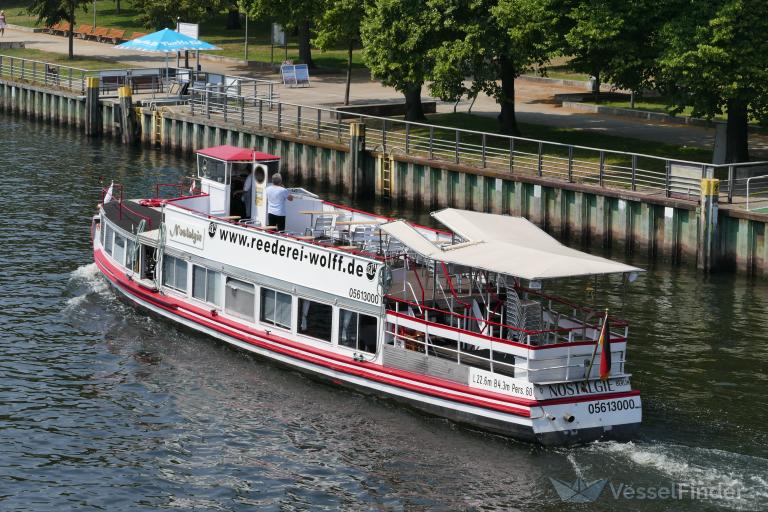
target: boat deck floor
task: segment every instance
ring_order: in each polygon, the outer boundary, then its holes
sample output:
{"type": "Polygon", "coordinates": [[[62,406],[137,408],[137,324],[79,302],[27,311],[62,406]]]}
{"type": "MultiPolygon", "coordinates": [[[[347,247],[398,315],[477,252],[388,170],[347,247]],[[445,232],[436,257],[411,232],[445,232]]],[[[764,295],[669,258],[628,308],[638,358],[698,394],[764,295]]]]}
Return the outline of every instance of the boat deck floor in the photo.
{"type": "Polygon", "coordinates": [[[103,205],[105,214],[110,221],[117,225],[122,229],[134,234],[141,220],[147,220],[146,230],[156,229],[160,226],[162,219],[162,213],[159,209],[143,206],[137,202],[129,201],[124,201],[122,204],[117,201],[111,201],[103,205]]]}

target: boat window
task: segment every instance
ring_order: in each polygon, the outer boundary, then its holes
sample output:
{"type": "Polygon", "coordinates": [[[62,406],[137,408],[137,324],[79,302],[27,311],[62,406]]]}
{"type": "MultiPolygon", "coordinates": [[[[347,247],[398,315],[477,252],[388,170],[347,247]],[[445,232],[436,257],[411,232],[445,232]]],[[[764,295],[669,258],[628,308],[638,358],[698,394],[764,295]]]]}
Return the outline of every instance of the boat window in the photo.
{"type": "Polygon", "coordinates": [[[113,258],[121,265],[125,265],[125,242],[126,242],[125,238],[119,235],[115,234],[114,241],[113,258]]]}
{"type": "Polygon", "coordinates": [[[373,353],[377,352],[377,322],[375,317],[346,310],[340,308],[339,323],[339,345],[346,346],[361,351],[373,353]]]}
{"type": "Polygon", "coordinates": [[[130,269],[136,272],[140,271],[139,270],[138,259],[138,252],[136,242],[130,239],[126,239],[126,251],[125,266],[130,269]]]}
{"type": "Polygon", "coordinates": [[[220,183],[225,183],[226,178],[225,167],[225,163],[220,161],[209,158],[201,157],[200,172],[200,178],[203,178],[220,183]]]}
{"type": "Polygon", "coordinates": [[[292,299],[291,295],[279,292],[266,288],[262,288],[261,293],[261,310],[260,321],[289,329],[291,326],[291,311],[292,299]]]}
{"type": "Polygon", "coordinates": [[[227,276],[225,292],[225,311],[230,314],[250,321],[254,321],[255,301],[255,288],[253,284],[247,283],[227,276]]]}
{"type": "Polygon", "coordinates": [[[164,285],[186,293],[187,287],[187,262],[179,258],[166,255],[163,259],[163,283],[164,285]]]}
{"type": "Polygon", "coordinates": [[[112,251],[113,233],[114,231],[108,224],[105,229],[105,238],[104,249],[106,253],[112,255],[112,251]]]}
{"type": "Polygon", "coordinates": [[[332,335],[332,321],[333,315],[332,306],[304,299],[299,299],[299,323],[298,332],[305,335],[325,341],[330,342],[332,335]]]}
{"type": "Polygon", "coordinates": [[[221,303],[219,290],[217,284],[219,280],[219,273],[196,265],[193,265],[193,281],[192,294],[194,298],[219,306],[221,303]]]}

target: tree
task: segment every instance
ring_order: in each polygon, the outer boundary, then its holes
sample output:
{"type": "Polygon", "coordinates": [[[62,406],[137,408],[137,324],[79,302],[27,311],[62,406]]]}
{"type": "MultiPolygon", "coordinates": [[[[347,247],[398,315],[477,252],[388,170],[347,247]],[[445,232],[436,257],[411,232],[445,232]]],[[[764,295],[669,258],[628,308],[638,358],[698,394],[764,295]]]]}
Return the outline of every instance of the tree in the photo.
{"type": "Polygon", "coordinates": [[[657,70],[657,60],[662,48],[657,34],[665,19],[672,15],[669,8],[671,2],[662,0],[563,0],[553,7],[556,12],[564,12],[557,32],[563,35],[560,46],[562,54],[573,58],[569,64],[575,70],[588,73],[594,77],[593,93],[598,96],[602,77],[610,80],[615,86],[635,91],[650,87],[657,70]]]}
{"type": "Polygon", "coordinates": [[[326,50],[342,46],[346,47],[348,52],[347,65],[347,72],[344,105],[349,105],[349,101],[352,67],[353,47],[361,41],[360,27],[364,12],[364,3],[360,0],[326,0],[324,12],[317,22],[317,35],[314,41],[315,45],[322,50],[326,50]]]}
{"type": "Polygon", "coordinates": [[[406,120],[420,121],[425,119],[421,102],[421,90],[431,66],[428,52],[440,43],[440,27],[441,13],[434,8],[431,0],[375,0],[368,5],[361,27],[361,34],[363,45],[363,57],[373,76],[387,86],[393,87],[405,96],[406,106],[406,120]]]}
{"type": "Polygon", "coordinates": [[[470,2],[459,0],[433,0],[433,4],[445,17],[445,28],[458,31],[458,37],[448,39],[429,53],[435,62],[431,75],[433,81],[430,87],[431,92],[444,100],[456,100],[466,93],[471,97],[483,92],[493,97],[500,105],[499,122],[504,133],[519,134],[515,115],[514,94],[514,80],[534,64],[544,65],[555,48],[557,19],[550,8],[551,0],[477,0],[470,2]],[[464,85],[468,76],[471,80],[470,85],[464,85]]]}
{"type": "Polygon", "coordinates": [[[685,9],[665,26],[662,32],[666,48],[660,59],[659,88],[669,95],[678,112],[687,106],[693,107],[693,115],[710,118],[724,111],[727,115],[725,160],[729,163],[749,160],[748,139],[748,121],[751,116],[761,122],[768,122],[768,40],[765,36],[768,31],[768,3],[763,0],[689,0],[685,9]]]}
{"type": "Polygon", "coordinates": [[[315,67],[311,51],[311,40],[312,26],[322,11],[324,0],[238,0],[240,11],[246,14],[251,19],[273,19],[288,29],[296,29],[298,33],[299,60],[306,64],[311,68],[315,67]]]}
{"type": "Polygon", "coordinates": [[[175,27],[177,20],[192,22],[200,22],[220,10],[223,4],[220,0],[175,0],[171,2],[164,0],[133,0],[133,5],[139,12],[138,20],[146,27],[156,30],[175,27]]]}
{"type": "Polygon", "coordinates": [[[68,36],[68,57],[71,61],[74,57],[73,41],[75,24],[75,11],[80,7],[87,12],[87,8],[92,0],[33,0],[27,10],[32,15],[37,16],[37,23],[43,22],[47,27],[63,21],[68,22],[71,27],[68,36]]]}

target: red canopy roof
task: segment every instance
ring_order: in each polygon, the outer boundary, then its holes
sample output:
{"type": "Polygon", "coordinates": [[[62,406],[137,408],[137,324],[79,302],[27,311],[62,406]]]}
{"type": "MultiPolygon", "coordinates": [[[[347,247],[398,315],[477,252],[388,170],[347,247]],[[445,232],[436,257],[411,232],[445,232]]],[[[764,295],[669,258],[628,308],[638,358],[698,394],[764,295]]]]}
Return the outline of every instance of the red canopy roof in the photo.
{"type": "Polygon", "coordinates": [[[252,161],[254,158],[259,161],[278,160],[278,156],[260,152],[255,152],[251,149],[237,147],[229,145],[223,145],[202,149],[197,151],[197,153],[217,159],[230,162],[235,161],[252,161]]]}

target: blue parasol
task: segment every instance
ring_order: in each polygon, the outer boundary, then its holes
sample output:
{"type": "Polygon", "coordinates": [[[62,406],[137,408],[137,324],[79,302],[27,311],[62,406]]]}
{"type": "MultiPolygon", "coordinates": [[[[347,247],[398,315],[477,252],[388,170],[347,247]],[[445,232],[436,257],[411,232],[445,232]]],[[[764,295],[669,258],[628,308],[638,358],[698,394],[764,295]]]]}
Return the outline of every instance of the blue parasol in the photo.
{"type": "Polygon", "coordinates": [[[166,28],[157,32],[140,37],[115,46],[116,49],[122,49],[149,52],[164,53],[188,50],[218,50],[222,49],[211,44],[175,31],[166,28]]]}

